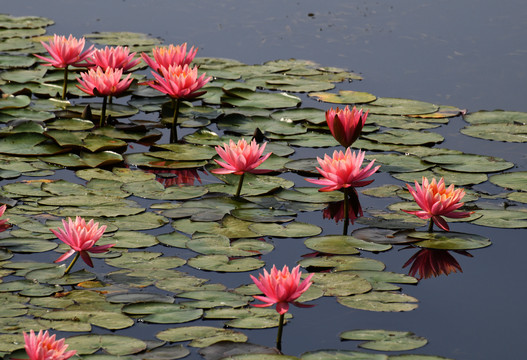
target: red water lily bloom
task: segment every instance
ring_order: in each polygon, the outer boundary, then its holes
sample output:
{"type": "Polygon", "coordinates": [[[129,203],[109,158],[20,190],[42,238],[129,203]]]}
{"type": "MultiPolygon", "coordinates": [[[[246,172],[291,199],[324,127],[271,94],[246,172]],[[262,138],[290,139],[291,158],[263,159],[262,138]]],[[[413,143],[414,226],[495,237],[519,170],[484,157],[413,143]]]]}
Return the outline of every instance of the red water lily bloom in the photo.
{"type": "Polygon", "coordinates": [[[347,105],[344,109],[340,110],[339,107],[335,110],[331,108],[325,112],[326,120],[333,137],[343,146],[347,148],[353,144],[359,137],[368,115],[368,111],[364,114],[362,109],[358,110],[354,106],[351,112],[347,105]]]}
{"type": "Polygon", "coordinates": [[[235,144],[233,140],[229,140],[229,144],[224,143],[224,147],[216,146],[215,149],[225,163],[215,159],[215,162],[223,168],[220,168],[211,170],[212,173],[221,174],[233,174],[240,175],[247,172],[257,174],[268,173],[271,170],[255,169],[260,165],[272,154],[270,153],[262,156],[267,143],[263,143],[261,146],[253,139],[249,145],[245,139],[241,139],[235,144]]]}
{"type": "Polygon", "coordinates": [[[69,65],[78,66],[83,66],[82,62],[91,56],[93,52],[93,45],[85,51],[83,52],[85,44],[85,38],[77,39],[71,35],[67,38],[64,36],[59,36],[55,34],[53,39],[49,43],[41,42],[44,47],[52,57],[48,58],[37,54],[35,56],[49,63],[43,66],[53,66],[57,68],[65,68],[69,65]]]}
{"type": "Polygon", "coordinates": [[[92,219],[87,223],[84,219],[79,216],[77,216],[74,222],[70,217],[68,221],[62,220],[64,229],[60,228],[57,230],[50,229],[55,235],[59,239],[71,247],[71,249],[54,261],[56,262],[60,262],[68,258],[76,252],[80,254],[81,257],[88,266],[93,267],[92,261],[88,253],[101,253],[105,252],[116,244],[112,244],[97,246],[94,245],[101,237],[106,229],[106,225],[101,226],[92,219]]]}
{"type": "Polygon", "coordinates": [[[355,152],[351,152],[350,148],[347,148],[345,153],[341,151],[334,151],[332,158],[325,154],[324,159],[316,157],[321,168],[316,168],[324,178],[316,179],[311,179],[307,178],[306,180],[312,183],[320,185],[325,185],[327,186],[318,190],[324,192],[338,190],[342,188],[357,187],[366,186],[375,180],[363,180],[376,172],[381,166],[372,167],[375,161],[371,161],[367,166],[361,169],[365,153],[359,150],[358,154],[355,152]]]}
{"type": "MultiPolygon", "coordinates": [[[[12,225],[8,224],[8,222],[9,219],[4,219],[0,220],[0,232],[4,231],[10,227],[12,225]]],[[[3,216],[4,213],[6,209],[6,205],[5,204],[0,207],[0,217],[3,216]]]]}
{"type": "Polygon", "coordinates": [[[198,77],[198,67],[189,68],[186,64],[182,66],[169,66],[168,68],[160,67],[160,74],[156,72],[152,71],[155,81],[146,83],[153,88],[162,92],[174,99],[192,99],[205,93],[207,91],[199,91],[212,77],[205,78],[205,73],[198,77]]]}
{"type": "Polygon", "coordinates": [[[454,189],[453,183],[446,189],[443,177],[438,183],[434,177],[430,183],[427,178],[423,177],[421,187],[415,180],[415,190],[407,183],[407,188],[414,198],[416,202],[422,210],[413,211],[403,210],[403,211],[417,216],[422,219],[431,219],[437,226],[446,231],[449,231],[449,226],[441,216],[452,218],[462,218],[470,216],[473,212],[458,212],[454,211],[465,205],[461,201],[465,194],[464,188],[454,189]]]}
{"type": "Polygon", "coordinates": [[[27,354],[30,360],[65,360],[76,354],[75,350],[66,351],[69,346],[65,343],[65,339],[56,340],[54,335],[50,336],[48,332],[40,330],[36,335],[32,329],[29,334],[24,332],[25,348],[27,354]]]}
{"type": "Polygon", "coordinates": [[[94,51],[90,59],[88,59],[88,64],[95,67],[97,66],[102,68],[104,70],[108,68],[117,69],[122,69],[123,71],[127,71],[135,66],[142,61],[139,59],[134,59],[135,53],[131,53],[128,47],[119,46],[115,47],[109,47],[107,46],[103,49],[98,49],[94,51]]]}
{"type": "Polygon", "coordinates": [[[288,266],[284,266],[282,270],[277,270],[274,265],[269,274],[264,268],[264,274],[258,274],[258,280],[255,276],[250,275],[257,287],[263,292],[265,296],[252,296],[256,299],[264,302],[264,304],[252,304],[256,307],[267,307],[276,304],[276,310],[281,316],[288,311],[290,303],[296,306],[303,307],[311,307],[312,305],[301,304],[296,301],[312,284],[311,279],[314,274],[310,274],[301,282],[301,274],[299,270],[299,266],[295,266],[290,273],[288,266]]]}
{"type": "Polygon", "coordinates": [[[155,47],[152,51],[154,59],[150,58],[145,52],[141,54],[142,59],[155,71],[159,71],[161,67],[168,68],[171,66],[179,66],[190,65],[196,54],[198,49],[193,47],[187,52],[187,43],[175,46],[172,44],[167,47],[155,47]]]}
{"type": "Polygon", "coordinates": [[[121,79],[123,73],[123,69],[116,69],[108,68],[105,70],[99,67],[95,69],[89,69],[88,72],[84,72],[80,73],[82,80],[78,78],[77,79],[81,86],[77,85],[79,89],[88,94],[94,96],[111,96],[119,94],[126,90],[132,82],[130,78],[131,74],[129,74],[123,79],[121,79]]]}

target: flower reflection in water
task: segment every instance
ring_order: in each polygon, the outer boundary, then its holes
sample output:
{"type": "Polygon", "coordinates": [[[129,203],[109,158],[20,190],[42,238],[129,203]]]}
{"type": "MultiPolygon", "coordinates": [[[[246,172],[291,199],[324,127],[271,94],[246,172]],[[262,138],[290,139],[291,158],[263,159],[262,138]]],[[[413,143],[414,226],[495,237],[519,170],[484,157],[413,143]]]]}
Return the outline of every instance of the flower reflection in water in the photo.
{"type": "MultiPolygon", "coordinates": [[[[448,250],[422,248],[413,255],[403,266],[403,269],[410,265],[409,275],[416,277],[420,280],[439,276],[443,274],[446,275],[453,273],[462,272],[462,268],[457,261],[448,250]]],[[[452,250],[457,253],[468,257],[472,257],[474,256],[464,250],[452,250]]],[[[414,246],[409,246],[404,249],[415,248],[414,246]]]]}
{"type": "Polygon", "coordinates": [[[346,196],[348,201],[347,205],[345,200],[329,203],[327,207],[323,211],[323,217],[326,219],[334,219],[337,224],[342,220],[344,220],[344,227],[343,234],[346,235],[349,221],[353,225],[356,219],[363,216],[363,212],[358,196],[357,192],[355,188],[349,188],[344,191],[344,196],[346,196]],[[347,208],[347,217],[346,214],[346,206],[347,208]]]}
{"type": "Polygon", "coordinates": [[[197,170],[198,169],[181,169],[177,170],[173,169],[150,169],[146,171],[156,175],[156,180],[161,183],[164,187],[189,185],[190,186],[194,185],[197,180],[201,184],[202,182],[197,170]]]}

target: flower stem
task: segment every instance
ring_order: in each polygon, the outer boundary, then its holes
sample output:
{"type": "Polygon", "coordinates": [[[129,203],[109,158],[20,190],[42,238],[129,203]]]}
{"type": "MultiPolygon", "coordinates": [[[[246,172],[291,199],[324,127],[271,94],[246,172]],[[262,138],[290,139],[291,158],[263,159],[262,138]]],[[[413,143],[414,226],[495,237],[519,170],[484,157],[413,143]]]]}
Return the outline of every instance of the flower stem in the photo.
{"type": "Polygon", "coordinates": [[[71,269],[79,257],[80,253],[81,252],[76,252],[75,256],[70,264],[65,271],[65,273],[63,274],[68,274],[71,269]]]}
{"type": "Polygon", "coordinates": [[[431,217],[430,220],[428,228],[428,232],[433,232],[433,221],[431,217]]]}
{"type": "Polygon", "coordinates": [[[64,69],[64,76],[63,87],[62,100],[65,100],[66,98],[67,91],[68,73],[68,65],[66,65],[66,67],[64,69]]]}
{"type": "Polygon", "coordinates": [[[281,342],[283,330],[284,319],[285,313],[284,314],[280,314],[278,331],[276,341],[276,347],[280,352],[281,350],[281,342]]]}
{"type": "Polygon", "coordinates": [[[345,189],[344,192],[344,220],[343,235],[347,235],[348,231],[349,223],[350,220],[349,215],[349,202],[348,189],[345,189]]]}
{"type": "Polygon", "coordinates": [[[106,96],[103,97],[103,102],[101,111],[99,127],[101,127],[104,125],[105,125],[106,112],[107,102],[108,97],[106,96]]]}
{"type": "Polygon", "coordinates": [[[172,99],[173,107],[175,107],[172,124],[170,139],[170,143],[175,143],[177,139],[177,122],[180,104],[180,100],[179,98],[177,99],[172,99]]]}
{"type": "Polygon", "coordinates": [[[244,179],[244,177],[245,173],[242,173],[240,177],[240,178],[236,192],[235,196],[238,197],[240,196],[241,191],[244,179]]]}

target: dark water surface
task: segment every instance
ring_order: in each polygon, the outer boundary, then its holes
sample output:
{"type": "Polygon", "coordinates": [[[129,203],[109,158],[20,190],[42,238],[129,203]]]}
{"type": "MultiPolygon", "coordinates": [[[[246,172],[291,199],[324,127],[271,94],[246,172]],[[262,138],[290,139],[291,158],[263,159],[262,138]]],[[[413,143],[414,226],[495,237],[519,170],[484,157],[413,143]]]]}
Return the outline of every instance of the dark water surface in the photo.
{"type": "MultiPolygon", "coordinates": [[[[249,64],[278,59],[295,58],[313,60],[325,66],[344,67],[362,74],[365,81],[339,85],[341,89],[367,91],[381,97],[400,97],[465,108],[471,111],[501,109],[527,112],[527,3],[523,0],[487,1],[415,0],[381,1],[314,1],[238,0],[216,1],[57,0],[35,1],[3,0],[0,11],[17,16],[34,15],[49,17],[57,23],[48,29],[48,33],[81,35],[97,31],[128,31],[148,33],[163,38],[166,44],[187,42],[200,48],[198,56],[233,58],[249,64]]],[[[524,359],[527,336],[526,285],[526,230],[493,229],[474,225],[456,223],[451,226],[454,231],[475,233],[489,237],[493,243],[491,247],[470,252],[474,258],[453,254],[463,268],[463,273],[423,280],[416,286],[404,286],[404,292],[419,299],[421,303],[416,310],[404,313],[375,313],[346,308],[336,303],[334,298],[318,299],[316,309],[293,309],[294,318],[284,329],[283,353],[297,356],[306,351],[322,349],[356,349],[357,342],[339,342],[338,333],[354,329],[381,329],[411,331],[430,340],[428,346],[409,353],[422,353],[460,359],[524,359]]],[[[492,142],[468,138],[458,132],[464,122],[456,117],[451,124],[438,130],[447,139],[439,146],[479,154],[499,156],[515,163],[518,170],[527,170],[526,145],[492,142]]],[[[275,241],[276,249],[266,257],[267,264],[290,264],[308,251],[301,240],[275,241]]],[[[376,255],[366,255],[386,263],[388,271],[403,272],[402,266],[415,250],[391,251],[376,255]]],[[[324,234],[340,233],[341,226],[322,218],[320,213],[300,214],[299,221],[313,222],[324,228],[324,234]]],[[[245,331],[250,342],[272,346],[276,335],[274,330],[245,331]]],[[[233,287],[249,282],[247,273],[219,275],[218,281],[233,287]]],[[[148,333],[138,334],[138,326],[118,332],[153,340],[155,325],[144,328],[148,333]]],[[[383,201],[362,196],[364,210],[386,206],[383,201]]],[[[403,183],[384,174],[377,174],[375,185],[386,183],[403,183]]],[[[474,188],[496,193],[500,191],[485,183],[474,188]]],[[[308,186],[302,178],[294,177],[296,186],[308,186]]],[[[320,149],[319,157],[328,149],[320,149]]]]}

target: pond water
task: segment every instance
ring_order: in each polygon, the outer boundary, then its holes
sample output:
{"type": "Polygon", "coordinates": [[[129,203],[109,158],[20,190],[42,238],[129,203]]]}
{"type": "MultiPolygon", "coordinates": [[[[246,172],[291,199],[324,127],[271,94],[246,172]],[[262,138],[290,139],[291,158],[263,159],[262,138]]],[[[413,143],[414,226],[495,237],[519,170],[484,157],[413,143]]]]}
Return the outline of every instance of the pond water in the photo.
{"type": "MultiPolygon", "coordinates": [[[[99,31],[129,31],[145,33],[162,38],[165,44],[188,42],[199,47],[198,56],[231,58],[249,64],[259,64],[270,60],[295,58],[315,61],[323,66],[341,67],[361,74],[365,80],[337,84],[336,90],[353,90],[370,92],[378,96],[418,100],[466,109],[470,112],[499,109],[514,111],[527,111],[526,28],[527,7],[523,1],[429,1],[405,0],[396,2],[368,1],[195,1],[191,2],[161,1],[89,1],[48,0],[44,2],[7,1],[2,7],[2,12],[16,16],[37,15],[55,20],[48,33],[81,35],[99,31]]],[[[342,306],[332,297],[318,298],[314,309],[292,308],[293,318],[284,329],[283,354],[299,356],[305,352],[324,349],[357,350],[358,341],[340,341],[340,332],[356,329],[380,329],[410,331],[429,340],[425,347],[403,353],[436,355],[454,359],[517,359],[523,357],[527,314],[523,300],[527,294],[525,283],[525,229],[504,229],[464,223],[450,223],[453,231],[487,236],[493,243],[490,247],[469,251],[473,258],[453,253],[464,272],[421,280],[417,285],[401,285],[403,292],[419,299],[419,307],[412,311],[391,313],[358,310],[342,306]]],[[[454,117],[448,124],[432,130],[446,138],[438,147],[503,158],[516,164],[510,171],[527,171],[526,143],[490,141],[465,136],[458,131],[466,125],[461,117],[454,117]]],[[[271,238],[275,249],[263,257],[266,266],[287,264],[292,266],[309,252],[303,240],[271,238]]],[[[365,255],[386,264],[386,271],[409,273],[401,267],[417,251],[400,245],[389,251],[365,255]]],[[[207,273],[185,266],[183,271],[235,288],[250,282],[248,272],[220,274],[207,273]]],[[[297,221],[315,224],[323,229],[322,235],[340,234],[343,224],[322,218],[322,211],[300,212],[297,221]]],[[[152,341],[165,326],[140,323],[116,333],[152,341]]],[[[273,347],[277,328],[261,330],[242,330],[252,343],[273,347]]],[[[359,195],[364,211],[381,209],[398,200],[359,195]]],[[[293,158],[321,156],[334,148],[298,149],[293,158]]],[[[157,245],[147,249],[187,258],[194,256],[191,252],[157,245]]],[[[387,184],[405,185],[386,173],[378,173],[371,187],[387,184]]],[[[471,189],[492,194],[504,192],[502,188],[485,181],[471,189]]],[[[302,107],[317,107],[325,110],[334,104],[321,103],[302,95],[302,107]]],[[[103,275],[115,269],[98,259],[96,272],[103,275]]],[[[45,262],[54,261],[56,253],[50,252],[30,257],[45,262]]],[[[309,186],[302,176],[284,174],[298,186],[309,186]]],[[[216,177],[202,175],[203,184],[217,182],[216,177]]],[[[202,324],[222,327],[224,321],[208,320],[202,324]]],[[[158,235],[172,230],[168,225],[153,232],[158,235]]],[[[201,359],[195,348],[187,358],[201,359]]],[[[191,133],[195,129],[182,129],[180,136],[191,133]]],[[[107,330],[96,328],[98,333],[111,333],[107,330]]],[[[142,117],[156,118],[157,114],[149,114],[142,117]]],[[[167,134],[158,143],[167,143],[167,134]]],[[[356,223],[351,230],[364,226],[356,223]]],[[[72,175],[59,173],[58,177],[72,175]]]]}

